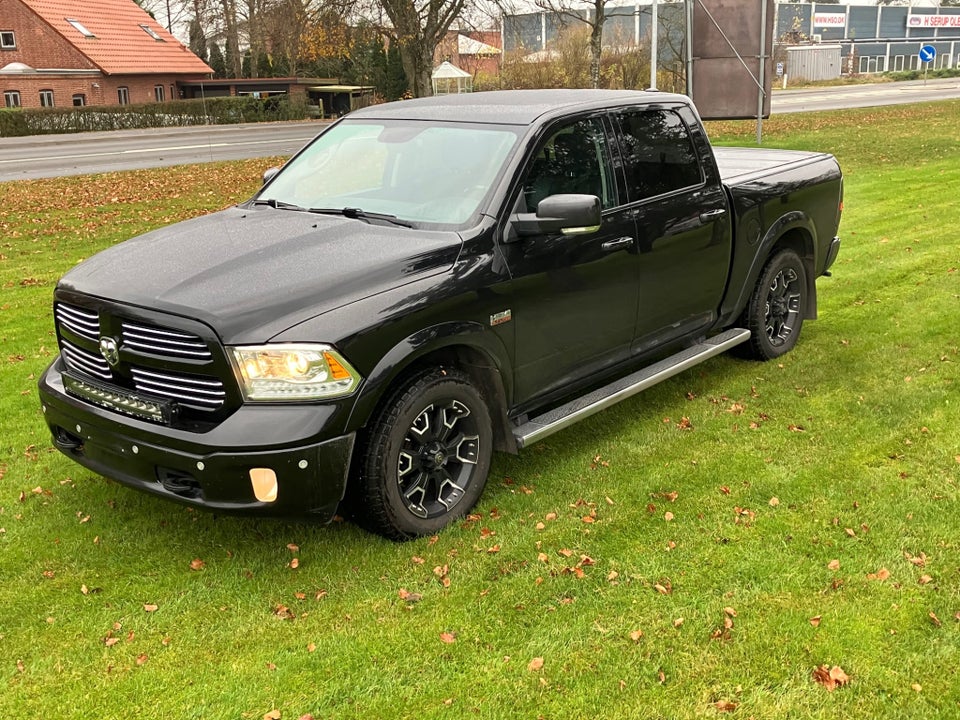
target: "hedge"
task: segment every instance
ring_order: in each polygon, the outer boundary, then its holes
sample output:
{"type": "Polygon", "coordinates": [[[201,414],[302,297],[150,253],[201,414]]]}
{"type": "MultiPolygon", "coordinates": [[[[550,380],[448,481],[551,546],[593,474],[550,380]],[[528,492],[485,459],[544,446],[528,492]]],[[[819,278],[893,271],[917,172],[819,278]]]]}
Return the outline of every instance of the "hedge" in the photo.
{"type": "Polygon", "coordinates": [[[308,117],[308,107],[304,99],[281,96],[259,99],[248,96],[235,97],[222,97],[120,106],[95,106],[56,108],[0,109],[0,137],[176,126],[234,124],[238,123],[304,119],[308,117]]]}

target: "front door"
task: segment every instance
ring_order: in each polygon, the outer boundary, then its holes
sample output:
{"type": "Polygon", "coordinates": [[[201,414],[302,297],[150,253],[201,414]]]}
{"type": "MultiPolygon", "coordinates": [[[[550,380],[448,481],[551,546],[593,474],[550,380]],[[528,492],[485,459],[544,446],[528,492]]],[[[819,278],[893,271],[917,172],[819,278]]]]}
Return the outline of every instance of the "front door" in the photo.
{"type": "Polygon", "coordinates": [[[610,147],[603,117],[592,117],[550,128],[530,160],[517,204],[521,212],[535,212],[539,201],[551,195],[569,193],[595,195],[601,199],[602,225],[597,232],[574,235],[552,234],[518,238],[504,244],[504,253],[512,278],[512,312],[516,336],[515,379],[515,402],[521,405],[536,396],[563,390],[628,357],[635,330],[638,295],[638,272],[634,218],[619,208],[617,189],[612,168],[610,147]]]}

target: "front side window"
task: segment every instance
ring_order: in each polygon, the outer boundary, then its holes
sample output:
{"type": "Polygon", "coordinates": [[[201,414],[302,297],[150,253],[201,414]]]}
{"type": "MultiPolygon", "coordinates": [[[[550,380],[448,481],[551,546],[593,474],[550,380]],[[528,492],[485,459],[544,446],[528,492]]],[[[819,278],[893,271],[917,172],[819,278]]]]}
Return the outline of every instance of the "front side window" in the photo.
{"type": "Polygon", "coordinates": [[[72,96],[72,105],[75,107],[82,107],[86,105],[86,96],[83,94],[76,94],[72,96]]]}
{"type": "Polygon", "coordinates": [[[118,96],[118,103],[121,105],[125,105],[129,104],[129,90],[126,86],[122,86],[117,88],[118,96]]]}
{"type": "Polygon", "coordinates": [[[41,107],[54,107],[54,94],[53,90],[41,90],[39,93],[41,107]]]}
{"type": "Polygon", "coordinates": [[[21,107],[21,101],[20,92],[15,90],[4,91],[4,99],[5,107],[10,108],[16,108],[21,107]]]}
{"type": "Polygon", "coordinates": [[[15,32],[4,30],[0,32],[0,49],[16,49],[15,32]]]}
{"type": "Polygon", "coordinates": [[[155,101],[159,102],[163,102],[165,98],[164,97],[164,86],[159,84],[154,86],[155,101]]]}
{"type": "Polygon", "coordinates": [[[535,212],[540,201],[549,196],[559,194],[585,194],[599,196],[603,209],[615,206],[615,189],[612,177],[608,145],[601,121],[595,117],[567,125],[553,132],[537,151],[523,184],[527,211],[535,212]]]}
{"type": "Polygon", "coordinates": [[[517,130],[505,126],[399,120],[364,121],[347,119],[332,127],[287,164],[257,198],[257,202],[289,205],[296,209],[382,213],[410,222],[458,225],[467,222],[477,211],[518,141],[517,130]]]}
{"type": "Polygon", "coordinates": [[[630,201],[637,201],[701,184],[703,180],[700,164],[686,127],[677,113],[667,110],[638,110],[616,113],[619,129],[618,138],[630,201]]]}

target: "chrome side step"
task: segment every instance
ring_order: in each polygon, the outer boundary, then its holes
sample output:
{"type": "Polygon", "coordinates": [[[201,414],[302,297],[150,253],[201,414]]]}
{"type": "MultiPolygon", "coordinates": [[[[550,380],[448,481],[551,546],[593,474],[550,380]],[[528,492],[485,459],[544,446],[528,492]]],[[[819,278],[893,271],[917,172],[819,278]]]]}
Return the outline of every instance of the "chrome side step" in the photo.
{"type": "Polygon", "coordinates": [[[531,419],[513,430],[518,448],[523,448],[644,390],[749,340],[750,330],[739,328],[733,328],[677,353],[546,413],[531,419]]]}

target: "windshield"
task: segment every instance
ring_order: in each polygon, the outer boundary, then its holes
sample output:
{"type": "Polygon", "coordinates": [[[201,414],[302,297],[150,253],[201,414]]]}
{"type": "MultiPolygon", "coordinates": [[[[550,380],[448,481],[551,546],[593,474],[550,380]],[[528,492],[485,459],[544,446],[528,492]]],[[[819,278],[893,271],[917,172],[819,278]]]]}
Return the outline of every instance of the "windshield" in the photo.
{"type": "Polygon", "coordinates": [[[331,128],[290,161],[257,198],[257,202],[320,211],[347,210],[346,215],[356,218],[357,212],[389,215],[405,221],[422,223],[463,224],[475,214],[518,139],[517,133],[509,128],[475,124],[444,124],[399,120],[366,121],[345,119],[331,128]]]}

